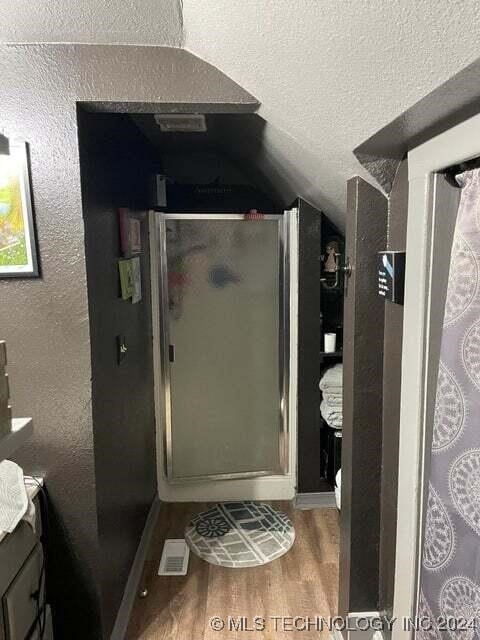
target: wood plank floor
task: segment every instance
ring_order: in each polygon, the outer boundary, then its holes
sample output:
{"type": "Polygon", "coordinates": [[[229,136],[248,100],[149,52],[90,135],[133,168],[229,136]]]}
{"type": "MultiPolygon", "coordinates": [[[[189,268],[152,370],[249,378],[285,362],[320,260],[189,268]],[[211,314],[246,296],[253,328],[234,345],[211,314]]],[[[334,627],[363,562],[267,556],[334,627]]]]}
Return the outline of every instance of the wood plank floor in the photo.
{"type": "MultiPolygon", "coordinates": [[[[288,502],[273,502],[273,506],[286,512],[293,521],[296,532],[296,540],[291,550],[284,556],[264,566],[242,569],[231,569],[210,565],[191,553],[188,575],[184,577],[166,577],[157,575],[164,539],[183,537],[184,528],[193,515],[208,508],[208,504],[191,503],[163,504],[144,571],[144,584],[148,587],[149,597],[136,601],[126,640],[225,640],[290,638],[297,635],[304,640],[329,637],[328,630],[291,630],[291,617],[309,618],[312,625],[316,616],[337,615],[338,583],[339,525],[337,509],[294,510],[288,502]],[[244,617],[251,628],[255,616],[265,619],[265,630],[254,631],[229,629],[228,616],[232,618],[244,617]],[[215,615],[226,622],[226,628],[221,631],[212,630],[210,621],[215,615]],[[281,617],[286,621],[280,620],[275,621],[274,617],[281,617]]],[[[300,619],[296,624],[301,627],[303,623],[300,619]]]]}

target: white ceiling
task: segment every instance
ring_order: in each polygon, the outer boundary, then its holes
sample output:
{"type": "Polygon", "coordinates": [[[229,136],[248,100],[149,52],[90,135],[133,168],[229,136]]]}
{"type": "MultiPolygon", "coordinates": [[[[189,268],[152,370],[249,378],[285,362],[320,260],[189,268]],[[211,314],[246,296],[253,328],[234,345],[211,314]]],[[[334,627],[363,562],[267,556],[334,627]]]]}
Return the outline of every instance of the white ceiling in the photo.
{"type": "Polygon", "coordinates": [[[480,56],[480,2],[475,0],[244,0],[183,0],[183,8],[186,48],[219,68],[261,101],[260,113],[267,122],[263,135],[263,145],[259,163],[266,168],[271,180],[273,172],[282,171],[281,182],[327,212],[339,224],[343,226],[345,206],[345,181],[354,174],[366,175],[352,154],[354,148],[454,74],[480,56]]]}
{"type": "Polygon", "coordinates": [[[110,44],[146,44],[170,46],[180,46],[182,41],[182,17],[180,0],[2,0],[0,4],[2,8],[0,24],[0,42],[21,42],[26,43],[49,42],[110,44]]]}
{"type": "Polygon", "coordinates": [[[0,42],[63,42],[149,44],[186,47],[227,74],[262,102],[260,113],[267,123],[261,130],[262,145],[239,132],[233,133],[244,157],[255,164],[283,194],[286,202],[297,193],[324,210],[343,227],[345,206],[345,181],[354,174],[366,175],[352,154],[355,147],[480,55],[480,0],[183,0],[184,33],[182,35],[182,0],[11,0],[5,5],[0,26],[0,42]]]}

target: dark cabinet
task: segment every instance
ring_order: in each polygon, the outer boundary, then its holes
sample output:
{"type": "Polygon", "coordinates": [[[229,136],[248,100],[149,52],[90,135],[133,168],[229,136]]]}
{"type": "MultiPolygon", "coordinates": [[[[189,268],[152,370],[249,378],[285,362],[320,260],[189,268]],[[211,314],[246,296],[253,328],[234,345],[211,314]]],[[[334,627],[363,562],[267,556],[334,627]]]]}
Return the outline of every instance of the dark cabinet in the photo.
{"type": "Polygon", "coordinates": [[[42,531],[42,524],[40,514],[40,502],[37,497],[33,500],[36,508],[36,526],[34,532],[30,525],[22,521],[11,534],[2,535],[0,539],[0,596],[1,600],[0,615],[0,640],[35,640],[40,637],[44,640],[53,640],[50,612],[49,608],[43,609],[45,600],[44,594],[45,586],[44,557],[40,538],[42,531]],[[40,624],[45,626],[44,634],[40,636],[40,624]]]}

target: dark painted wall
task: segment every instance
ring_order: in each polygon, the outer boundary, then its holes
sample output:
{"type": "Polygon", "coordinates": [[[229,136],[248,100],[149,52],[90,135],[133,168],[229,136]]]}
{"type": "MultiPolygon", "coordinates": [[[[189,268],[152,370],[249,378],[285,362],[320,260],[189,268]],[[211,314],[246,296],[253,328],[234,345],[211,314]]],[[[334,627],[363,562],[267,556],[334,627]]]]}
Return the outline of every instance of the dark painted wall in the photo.
{"type": "Polygon", "coordinates": [[[357,147],[353,152],[361,163],[387,192],[390,193],[399,164],[408,151],[439,134],[480,112],[480,94],[478,84],[478,79],[480,72],[480,57],[438,87],[357,147]]]}
{"type": "Polygon", "coordinates": [[[382,426],[382,388],[384,301],[377,294],[377,252],[385,248],[387,233],[387,200],[383,194],[359,177],[355,177],[347,182],[347,212],[346,253],[352,265],[352,274],[346,283],[344,303],[344,326],[343,377],[344,391],[342,463],[342,496],[341,521],[339,614],[376,610],[379,587],[379,550],[382,426]]]}
{"type": "MultiPolygon", "coordinates": [[[[408,178],[407,161],[403,159],[409,150],[473,116],[480,112],[480,98],[478,84],[480,58],[448,80],[358,147],[353,151],[359,160],[390,195],[388,240],[389,248],[396,250],[405,250],[408,203],[408,178]]],[[[397,512],[396,508],[397,492],[401,353],[403,326],[403,307],[387,303],[385,311],[385,346],[382,469],[379,608],[390,613],[393,606],[397,512]]]]}
{"type": "Polygon", "coordinates": [[[320,420],[320,392],[318,387],[320,368],[321,335],[320,312],[321,244],[321,212],[300,199],[298,204],[299,210],[299,259],[298,308],[298,415],[297,422],[298,492],[314,492],[329,489],[327,483],[321,479],[320,420]]]}
{"type": "Polygon", "coordinates": [[[478,58],[420,100],[395,119],[356,148],[354,152],[363,164],[363,159],[389,158],[401,161],[407,151],[430,139],[480,112],[480,94],[478,84],[478,79],[480,72],[480,58],[478,58]]]}
{"type": "MultiPolygon", "coordinates": [[[[152,47],[42,44],[38,45],[1,45],[0,50],[0,125],[7,135],[26,140],[30,146],[33,191],[42,273],[42,279],[0,280],[0,334],[7,340],[14,415],[34,416],[35,436],[17,458],[27,471],[45,475],[51,501],[49,575],[50,597],[54,605],[55,624],[58,638],[93,640],[101,635],[100,562],[100,545],[97,522],[91,379],[92,374],[85,260],[85,250],[77,133],[77,102],[92,103],[108,110],[155,111],[171,109],[173,104],[186,111],[253,112],[259,106],[255,99],[217,70],[184,50],[152,47]]],[[[143,513],[143,494],[132,499],[143,513]]],[[[114,497],[121,502],[121,493],[114,488],[114,497]]],[[[134,484],[137,470],[129,467],[134,484]]]]}
{"type": "Polygon", "coordinates": [[[84,113],[79,112],[79,135],[83,204],[85,220],[85,237],[92,362],[92,401],[97,505],[101,560],[101,582],[104,607],[104,633],[110,634],[148,512],[156,493],[155,435],[148,230],[148,221],[144,214],[142,221],[143,252],[140,257],[142,270],[142,301],[136,304],[120,299],[117,259],[121,257],[119,238],[118,206],[127,206],[133,211],[147,211],[148,180],[153,160],[147,144],[128,116],[84,113]],[[128,346],[127,355],[119,366],[117,358],[116,335],[124,335],[128,346]]]}
{"type": "MultiPolygon", "coordinates": [[[[386,301],[385,306],[384,335],[383,398],[382,467],[380,538],[379,589],[379,609],[391,614],[393,605],[397,513],[398,461],[401,377],[403,326],[403,306],[386,301]]],[[[388,222],[388,249],[402,251],[406,250],[406,238],[408,207],[408,170],[407,159],[400,164],[394,181],[389,201],[388,222]]]]}
{"type": "Polygon", "coordinates": [[[78,152],[76,132],[76,106],[69,94],[72,77],[72,65],[51,57],[47,48],[33,52],[27,47],[1,47],[0,125],[8,135],[26,140],[30,147],[32,187],[42,275],[40,279],[0,280],[0,333],[7,342],[13,411],[15,416],[33,416],[35,433],[30,442],[19,453],[15,460],[28,472],[45,476],[49,495],[48,596],[52,602],[57,637],[77,639],[98,638],[101,627],[99,560],[91,407],[90,362],[90,347],[78,152]]]}

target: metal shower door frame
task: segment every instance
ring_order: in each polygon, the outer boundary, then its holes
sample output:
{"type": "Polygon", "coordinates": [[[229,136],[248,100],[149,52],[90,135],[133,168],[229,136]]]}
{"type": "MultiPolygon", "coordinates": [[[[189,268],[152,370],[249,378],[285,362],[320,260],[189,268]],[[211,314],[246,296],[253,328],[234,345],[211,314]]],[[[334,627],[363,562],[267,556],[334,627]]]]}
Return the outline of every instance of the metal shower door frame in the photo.
{"type": "Polygon", "coordinates": [[[278,475],[287,475],[289,471],[289,364],[290,360],[289,337],[289,293],[290,289],[289,274],[290,269],[288,240],[289,236],[289,214],[269,214],[262,216],[262,220],[276,220],[278,224],[279,268],[279,395],[280,399],[279,414],[279,468],[258,471],[204,475],[188,477],[173,477],[171,386],[169,348],[170,343],[169,326],[169,305],[166,224],[167,220],[245,220],[245,215],[239,214],[219,213],[215,214],[187,213],[165,213],[155,212],[159,249],[160,324],[160,354],[161,370],[160,385],[164,402],[163,423],[164,465],[167,479],[170,484],[189,484],[193,482],[213,480],[228,480],[278,475]]]}

